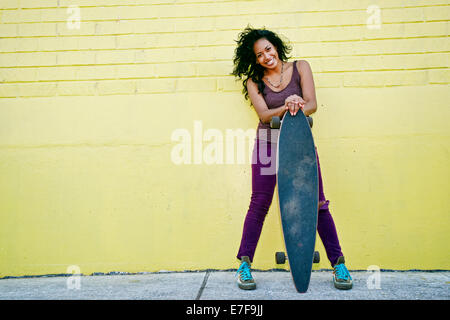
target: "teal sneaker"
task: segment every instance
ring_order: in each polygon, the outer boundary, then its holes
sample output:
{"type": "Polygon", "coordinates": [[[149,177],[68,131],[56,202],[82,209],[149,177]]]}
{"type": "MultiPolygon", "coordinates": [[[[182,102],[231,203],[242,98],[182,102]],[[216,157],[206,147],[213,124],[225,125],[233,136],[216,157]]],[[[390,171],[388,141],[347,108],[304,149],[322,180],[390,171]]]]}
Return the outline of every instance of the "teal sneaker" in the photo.
{"type": "Polygon", "coordinates": [[[333,279],[334,285],[337,289],[346,290],[351,289],[352,287],[352,278],[350,275],[348,270],[345,265],[345,260],[343,256],[342,256],[340,257],[339,257],[337,262],[334,267],[333,275],[333,279]]]}
{"type": "Polygon", "coordinates": [[[256,284],[251,274],[251,265],[250,260],[248,256],[244,256],[242,257],[241,258],[241,264],[236,274],[237,276],[237,283],[239,288],[245,290],[251,290],[256,289],[256,284]]]}

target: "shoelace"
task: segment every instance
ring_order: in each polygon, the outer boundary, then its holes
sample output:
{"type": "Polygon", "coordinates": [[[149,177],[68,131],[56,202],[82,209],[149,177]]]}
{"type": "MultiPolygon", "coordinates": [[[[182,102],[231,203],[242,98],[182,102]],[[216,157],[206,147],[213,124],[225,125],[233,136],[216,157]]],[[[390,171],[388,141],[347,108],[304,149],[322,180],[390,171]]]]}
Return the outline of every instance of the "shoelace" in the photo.
{"type": "Polygon", "coordinates": [[[237,271],[237,275],[238,273],[241,277],[241,278],[243,281],[252,280],[252,276],[250,272],[250,268],[247,262],[242,262],[242,263],[238,270],[237,271]]]}
{"type": "Polygon", "coordinates": [[[350,279],[350,280],[352,279],[347,269],[344,264],[340,264],[336,266],[335,267],[335,272],[336,276],[338,279],[342,279],[346,281],[350,279]]]}

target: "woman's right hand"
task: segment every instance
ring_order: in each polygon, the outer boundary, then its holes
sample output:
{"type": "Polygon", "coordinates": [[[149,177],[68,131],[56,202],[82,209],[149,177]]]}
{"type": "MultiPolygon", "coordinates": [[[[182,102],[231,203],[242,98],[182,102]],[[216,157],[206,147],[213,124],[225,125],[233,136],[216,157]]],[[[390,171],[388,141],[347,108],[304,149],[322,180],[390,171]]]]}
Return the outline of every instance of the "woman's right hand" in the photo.
{"type": "Polygon", "coordinates": [[[299,96],[294,94],[285,99],[285,106],[286,110],[290,110],[289,111],[292,116],[295,116],[299,109],[303,109],[304,105],[306,102],[299,96]]]}

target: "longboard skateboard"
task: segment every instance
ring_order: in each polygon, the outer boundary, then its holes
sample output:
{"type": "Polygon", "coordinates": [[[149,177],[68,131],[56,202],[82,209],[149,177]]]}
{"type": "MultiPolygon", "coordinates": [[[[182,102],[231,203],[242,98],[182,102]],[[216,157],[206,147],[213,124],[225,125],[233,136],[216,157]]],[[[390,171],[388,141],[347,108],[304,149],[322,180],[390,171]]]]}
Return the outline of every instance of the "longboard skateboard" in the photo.
{"type": "MultiPolygon", "coordinates": [[[[291,116],[289,112],[285,112],[282,122],[278,117],[272,117],[271,128],[280,128],[277,147],[277,175],[278,197],[283,235],[290,269],[296,289],[301,293],[306,292],[309,286],[313,261],[317,263],[320,259],[318,252],[314,252],[316,234],[319,198],[318,170],[315,146],[311,130],[312,124],[312,118],[306,117],[302,112],[298,112],[295,116],[291,116]]],[[[287,256],[277,251],[276,256],[277,262],[284,262],[287,256]]]]}

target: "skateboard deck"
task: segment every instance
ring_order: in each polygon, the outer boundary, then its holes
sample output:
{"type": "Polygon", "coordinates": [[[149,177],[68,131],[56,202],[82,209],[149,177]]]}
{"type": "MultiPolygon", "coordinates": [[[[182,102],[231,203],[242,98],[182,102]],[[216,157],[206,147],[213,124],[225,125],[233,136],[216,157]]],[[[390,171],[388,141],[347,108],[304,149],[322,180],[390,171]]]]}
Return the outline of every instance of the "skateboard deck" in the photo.
{"type": "Polygon", "coordinates": [[[307,291],[309,285],[313,261],[316,236],[319,194],[318,170],[315,146],[309,122],[301,110],[295,116],[291,116],[289,112],[286,112],[282,121],[278,139],[277,166],[277,174],[278,196],[283,235],[291,273],[298,292],[303,293],[307,291]]]}

